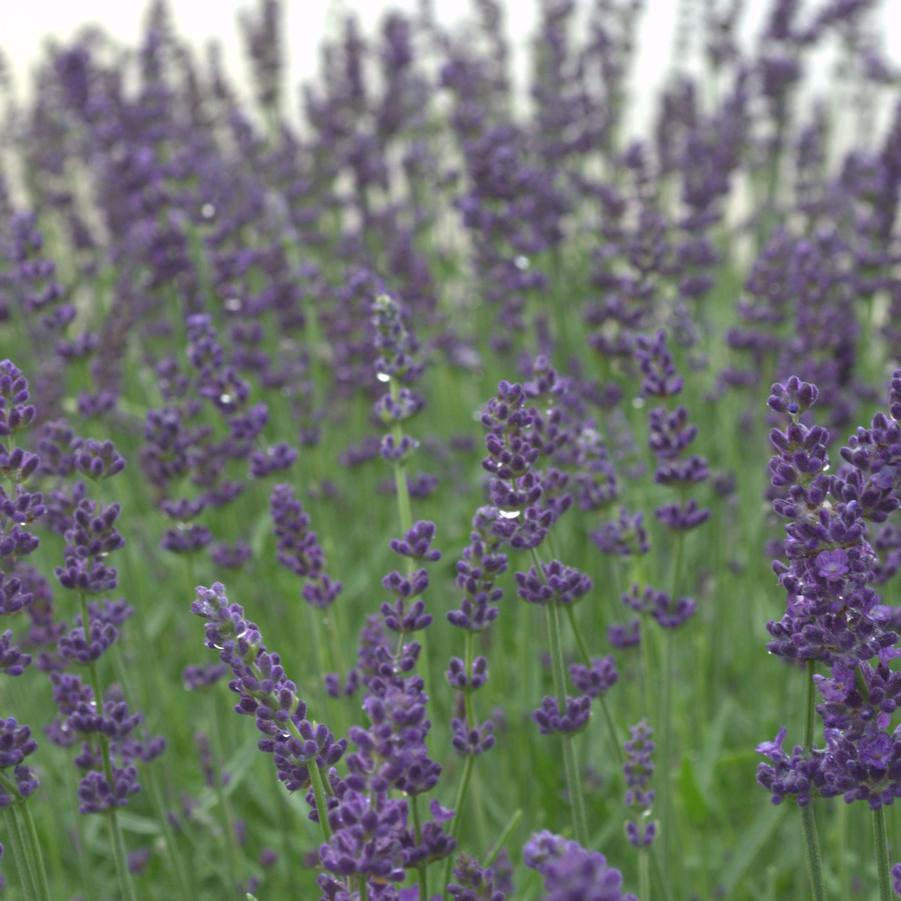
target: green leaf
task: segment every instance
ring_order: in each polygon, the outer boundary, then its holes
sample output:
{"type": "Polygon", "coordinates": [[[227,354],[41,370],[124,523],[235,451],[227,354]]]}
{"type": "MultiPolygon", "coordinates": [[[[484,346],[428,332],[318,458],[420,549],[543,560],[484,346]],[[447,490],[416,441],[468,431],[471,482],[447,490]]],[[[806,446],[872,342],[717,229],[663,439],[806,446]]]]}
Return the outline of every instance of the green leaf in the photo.
{"type": "Polygon", "coordinates": [[[679,780],[681,798],[686,814],[693,825],[701,825],[710,820],[710,811],[699,786],[693,763],[687,755],[683,760],[679,780]]]}
{"type": "Polygon", "coordinates": [[[787,809],[786,805],[776,806],[767,804],[759,813],[749,828],[743,833],[735,844],[736,852],[722,871],[720,884],[723,890],[723,897],[728,898],[742,879],[754,860],[781,823],[787,809]]]}

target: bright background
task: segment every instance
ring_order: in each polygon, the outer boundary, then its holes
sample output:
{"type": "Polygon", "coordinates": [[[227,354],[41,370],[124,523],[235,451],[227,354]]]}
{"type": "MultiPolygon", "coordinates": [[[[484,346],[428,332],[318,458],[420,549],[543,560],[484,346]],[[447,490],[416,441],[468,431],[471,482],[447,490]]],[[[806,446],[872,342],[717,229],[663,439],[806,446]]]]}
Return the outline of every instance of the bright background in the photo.
{"type": "MultiPolygon", "coordinates": [[[[83,24],[97,24],[133,47],[140,34],[148,3],[143,0],[0,0],[0,46],[9,60],[19,89],[27,88],[29,69],[39,57],[43,43],[48,37],[70,40],[83,24]]],[[[295,99],[297,84],[314,73],[318,60],[317,47],[324,34],[346,11],[354,11],[369,32],[383,12],[392,9],[414,11],[418,0],[283,0],[289,60],[288,85],[295,99]]],[[[242,43],[237,24],[239,11],[255,8],[254,0],[170,0],[169,7],[179,32],[201,46],[213,38],[221,42],[230,71],[246,85],[242,43]]],[[[637,102],[636,123],[647,117],[655,89],[666,76],[671,66],[672,37],[679,0],[646,0],[639,37],[639,58],[632,74],[633,100],[637,102]]],[[[876,21],[889,58],[901,65],[901,0],[883,0],[876,21]]],[[[538,0],[506,0],[507,30],[521,48],[534,29],[538,0]]],[[[745,0],[744,31],[749,41],[753,40],[772,0],[745,0]]],[[[468,0],[431,0],[439,20],[451,24],[472,10],[468,0]]],[[[818,59],[813,83],[826,92],[830,88],[832,64],[828,53],[818,59]]],[[[681,0],[700,14],[706,0],[681,0]]],[[[807,5],[819,7],[825,0],[817,0],[807,5]]]]}

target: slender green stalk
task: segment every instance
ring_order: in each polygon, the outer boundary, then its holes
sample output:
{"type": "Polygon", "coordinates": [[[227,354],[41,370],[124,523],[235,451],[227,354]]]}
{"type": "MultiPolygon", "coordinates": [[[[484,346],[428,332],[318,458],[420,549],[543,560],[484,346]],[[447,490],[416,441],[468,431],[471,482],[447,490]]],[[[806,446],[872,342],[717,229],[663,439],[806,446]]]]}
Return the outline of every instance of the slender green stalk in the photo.
{"type": "Polygon", "coordinates": [[[324,781],[318,765],[314,762],[309,767],[309,773],[314,795],[319,823],[324,842],[328,842],[331,838],[331,830],[328,821],[328,808],[324,781]]]}
{"type": "Polygon", "coordinates": [[[110,809],[109,816],[113,842],[114,860],[119,884],[125,901],[137,901],[127,864],[127,852],[115,808],[110,809]]]}
{"type": "MultiPolygon", "coordinates": [[[[414,836],[418,846],[421,842],[421,821],[419,809],[419,798],[417,794],[410,796],[410,805],[414,826],[414,836]]],[[[421,863],[417,868],[420,891],[420,898],[429,899],[428,888],[428,879],[427,866],[421,863]]]]}
{"type": "Polygon", "coordinates": [[[360,890],[359,897],[360,901],[368,901],[368,878],[365,874],[360,877],[360,890]]]}
{"type": "MultiPolygon", "coordinates": [[[[571,735],[562,735],[564,771],[568,795],[572,809],[573,825],[577,841],[584,847],[588,846],[587,822],[573,743],[571,735]]],[[[554,692],[558,701],[558,707],[561,712],[565,709],[566,701],[565,685],[566,681],[560,629],[558,604],[551,602],[545,605],[546,623],[550,648],[554,692]]],[[[544,569],[539,556],[533,547],[531,554],[536,570],[545,580],[544,569]]]]}
{"type": "MultiPolygon", "coordinates": [[[[812,802],[801,808],[802,821],[807,857],[807,865],[812,895],[815,901],[825,901],[826,896],[823,879],[821,857],[815,817],[812,802]]],[[[809,753],[812,747],[814,714],[814,661],[809,659],[806,673],[807,677],[805,720],[805,750],[809,753]]]]}
{"type": "Polygon", "coordinates": [[[892,893],[890,882],[889,857],[884,807],[879,807],[873,811],[874,821],[874,832],[877,870],[879,885],[879,895],[880,901],[891,901],[892,893]]]}
{"type": "Polygon", "coordinates": [[[236,867],[242,856],[235,832],[229,804],[224,789],[221,770],[224,759],[223,745],[218,724],[218,719],[214,696],[209,694],[210,706],[209,715],[214,761],[213,777],[215,781],[215,791],[223,832],[224,851],[228,859],[226,865],[226,877],[229,883],[228,888],[229,895],[238,890],[240,878],[236,867]]]}
{"type": "Polygon", "coordinates": [[[191,901],[196,897],[189,874],[184,864],[179,847],[164,808],[161,790],[155,774],[151,769],[147,776],[150,797],[155,814],[159,823],[170,864],[174,872],[181,896],[184,901],[191,901]]]}
{"type": "Polygon", "coordinates": [[[22,887],[27,901],[35,897],[32,884],[30,871],[26,868],[26,860],[18,823],[12,806],[8,806],[3,812],[6,828],[6,833],[12,840],[12,853],[8,853],[8,857],[12,859],[14,869],[19,883],[22,887]]]}
{"type": "Polygon", "coordinates": [[[23,799],[22,803],[18,805],[17,815],[22,819],[22,830],[32,858],[36,881],[36,887],[39,898],[49,901],[50,897],[49,887],[40,843],[32,814],[28,803],[23,799]]]}
{"type": "MultiPolygon", "coordinates": [[[[410,530],[413,524],[412,506],[406,476],[406,465],[401,462],[394,462],[393,468],[398,511],[401,529],[404,535],[410,530]]],[[[420,649],[419,661],[426,694],[431,696],[430,685],[427,633],[423,631],[419,639],[420,649]]],[[[391,378],[389,382],[389,390],[392,400],[397,404],[399,397],[399,385],[396,379],[391,378]]],[[[392,435],[397,447],[403,438],[403,432],[399,421],[392,424],[392,435]]],[[[406,558],[407,575],[411,574],[414,568],[414,562],[412,558],[406,558]]]]}
{"type": "Polygon", "coordinates": [[[807,854],[807,865],[813,901],[825,901],[826,897],[823,880],[821,859],[816,824],[812,804],[810,803],[801,808],[803,829],[807,854]]]}
{"type": "MultiPolygon", "coordinates": [[[[111,807],[108,812],[112,840],[113,856],[120,890],[125,901],[137,901],[127,864],[127,854],[115,806],[111,807]]],[[[88,666],[91,687],[94,697],[94,705],[99,714],[103,712],[103,697],[96,662],[90,662],[88,666]]],[[[104,775],[107,783],[111,788],[114,784],[112,765],[108,739],[104,734],[100,734],[99,739],[104,775]]],[[[82,619],[85,641],[89,642],[90,616],[86,594],[82,592],[80,596],[82,619]]]]}
{"type": "MultiPolygon", "coordinates": [[[[618,767],[621,771],[624,761],[623,753],[615,723],[604,695],[600,695],[598,699],[602,712],[608,737],[613,748],[618,767]]],[[[565,610],[571,626],[583,662],[586,666],[590,666],[590,656],[582,635],[577,625],[572,605],[565,605],[565,610]]]]}
{"type": "Polygon", "coordinates": [[[643,901],[650,901],[651,897],[651,888],[650,873],[648,853],[646,849],[639,850],[638,859],[639,887],[639,898],[643,901]]]}
{"type": "MultiPolygon", "coordinates": [[[[663,671],[662,690],[660,704],[661,733],[660,780],[662,816],[664,825],[662,831],[662,849],[664,873],[667,879],[672,878],[673,860],[671,852],[672,847],[671,840],[675,831],[672,798],[673,790],[672,781],[673,759],[673,686],[675,679],[675,659],[674,636],[672,630],[664,630],[663,671]]],[[[681,586],[681,579],[684,550],[684,537],[682,532],[677,532],[674,539],[672,581],[671,596],[674,604],[681,586]]]]}
{"type": "Polygon", "coordinates": [[[484,864],[486,867],[491,866],[510,836],[517,827],[523,816],[523,810],[517,809],[508,821],[491,850],[485,859],[484,864]]]}
{"type": "MultiPolygon", "coordinates": [[[[454,839],[458,838],[462,822],[462,806],[468,790],[474,765],[474,754],[467,754],[465,758],[462,772],[454,804],[454,816],[449,833],[454,839]]],[[[450,880],[453,863],[453,855],[449,855],[446,859],[443,880],[443,896],[446,901],[448,894],[447,886],[450,880]]]]}

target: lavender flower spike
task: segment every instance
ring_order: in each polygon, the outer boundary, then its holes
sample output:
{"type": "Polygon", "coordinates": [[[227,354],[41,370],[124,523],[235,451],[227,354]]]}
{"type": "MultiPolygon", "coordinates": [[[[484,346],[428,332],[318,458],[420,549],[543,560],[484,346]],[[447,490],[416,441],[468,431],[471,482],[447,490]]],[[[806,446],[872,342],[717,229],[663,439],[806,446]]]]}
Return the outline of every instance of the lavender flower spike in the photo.
{"type": "Polygon", "coordinates": [[[619,870],[609,866],[601,853],[587,850],[574,841],[564,839],[547,831],[533,835],[522,851],[526,865],[538,871],[544,878],[544,901],[624,901],[638,901],[634,895],[622,891],[622,875],[619,870]]]}
{"type": "Polygon", "coordinates": [[[239,604],[229,602],[222,583],[214,583],[210,588],[198,587],[191,611],[206,620],[205,633],[207,646],[219,652],[220,659],[230,667],[234,678],[228,687],[240,697],[234,709],[237,713],[255,717],[257,727],[264,737],[257,743],[261,751],[272,754],[279,778],[290,791],[309,788],[318,767],[331,767],[342,757],[346,748],[345,739],[336,741],[327,726],[306,719],[306,704],[298,697],[296,684],[287,678],[278,654],[267,652],[257,626],[245,618],[243,609],[239,604]]]}

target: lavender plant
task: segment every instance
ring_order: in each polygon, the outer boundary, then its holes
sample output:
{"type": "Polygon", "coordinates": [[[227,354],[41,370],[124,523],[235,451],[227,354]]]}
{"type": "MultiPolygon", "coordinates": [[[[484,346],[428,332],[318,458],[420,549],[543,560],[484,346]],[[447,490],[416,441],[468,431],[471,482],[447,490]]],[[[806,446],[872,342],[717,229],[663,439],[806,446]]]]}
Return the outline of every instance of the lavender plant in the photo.
{"type": "Polygon", "coordinates": [[[346,901],[466,899],[851,897],[891,892],[897,848],[897,584],[901,561],[899,306],[901,111],[887,2],[681,2],[658,89],[641,79],[644,5],[634,0],[536,0],[534,41],[517,46],[522,10],[496,0],[475,0],[451,23],[429,2],[373,20],[352,3],[331,18],[304,84],[292,84],[294,44],[282,0],[248,0],[238,22],[248,78],[220,46],[198,47],[163,0],[152,0],[136,43],[90,28],[46,44],[23,92],[0,51],[0,505],[0,800],[6,890],[14,898],[320,898],[346,901]],[[192,596],[213,657],[203,660],[188,610],[192,596]],[[257,733],[224,709],[223,679],[257,733]]]}

